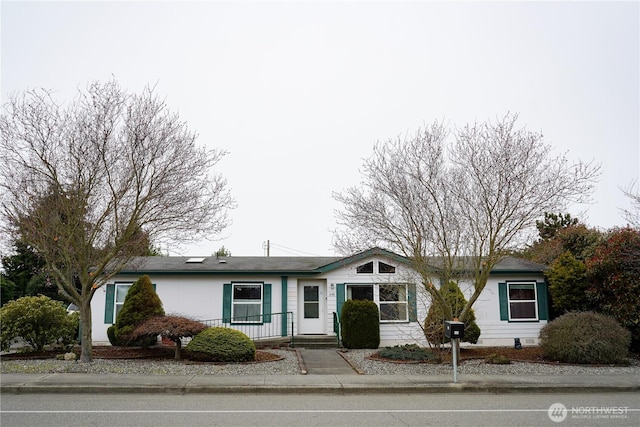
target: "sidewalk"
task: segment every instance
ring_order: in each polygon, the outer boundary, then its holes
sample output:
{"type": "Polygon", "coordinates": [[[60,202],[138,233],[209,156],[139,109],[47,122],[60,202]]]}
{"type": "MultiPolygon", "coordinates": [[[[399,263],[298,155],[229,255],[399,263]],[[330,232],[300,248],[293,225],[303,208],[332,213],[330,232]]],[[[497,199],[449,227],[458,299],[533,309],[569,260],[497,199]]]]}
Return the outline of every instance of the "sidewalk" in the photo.
{"type": "Polygon", "coordinates": [[[3,374],[0,378],[0,393],[163,393],[181,394],[194,393],[399,393],[431,393],[464,392],[504,393],[525,392],[553,393],[592,392],[640,392],[640,375],[598,376],[538,376],[526,378],[520,377],[465,375],[458,377],[458,384],[450,376],[350,375],[313,375],[218,376],[168,375],[68,374],[3,374]]]}
{"type": "Polygon", "coordinates": [[[640,374],[588,375],[533,375],[527,376],[458,374],[458,383],[453,383],[453,374],[447,375],[362,375],[335,351],[302,349],[298,352],[301,375],[148,375],[61,373],[37,374],[1,374],[0,379],[0,393],[165,393],[176,394],[199,393],[413,393],[481,392],[486,393],[537,393],[640,392],[640,374]]]}

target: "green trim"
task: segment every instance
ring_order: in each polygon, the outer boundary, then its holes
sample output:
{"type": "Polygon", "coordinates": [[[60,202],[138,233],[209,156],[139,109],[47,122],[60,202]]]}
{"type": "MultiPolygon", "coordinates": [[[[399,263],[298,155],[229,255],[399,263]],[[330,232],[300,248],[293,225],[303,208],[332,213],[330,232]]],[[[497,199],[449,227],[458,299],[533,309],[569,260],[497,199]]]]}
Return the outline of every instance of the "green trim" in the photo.
{"type": "Polygon", "coordinates": [[[538,320],[548,320],[549,318],[548,299],[547,284],[543,282],[536,282],[537,299],[538,307],[538,320]]]}
{"type": "Polygon", "coordinates": [[[503,282],[498,284],[499,303],[500,309],[500,320],[509,321],[508,310],[507,282],[503,282]]]}
{"type": "Polygon", "coordinates": [[[223,323],[230,323],[231,319],[232,294],[232,283],[225,283],[223,286],[223,311],[222,309],[223,315],[223,323]]]}
{"type": "Polygon", "coordinates": [[[345,284],[343,283],[338,283],[340,284],[336,284],[336,312],[339,318],[341,318],[341,310],[346,298],[345,289],[345,284]]]}
{"type": "Polygon", "coordinates": [[[271,284],[263,283],[263,323],[271,323],[271,309],[272,291],[271,284]]]}
{"type": "Polygon", "coordinates": [[[104,324],[111,324],[115,323],[113,318],[114,316],[115,296],[115,283],[111,283],[106,285],[105,311],[104,314],[104,324]]]}
{"type": "Polygon", "coordinates": [[[283,313],[283,317],[281,323],[281,337],[287,337],[288,325],[287,313],[288,305],[287,297],[288,295],[288,276],[281,276],[281,312],[283,313]]]}

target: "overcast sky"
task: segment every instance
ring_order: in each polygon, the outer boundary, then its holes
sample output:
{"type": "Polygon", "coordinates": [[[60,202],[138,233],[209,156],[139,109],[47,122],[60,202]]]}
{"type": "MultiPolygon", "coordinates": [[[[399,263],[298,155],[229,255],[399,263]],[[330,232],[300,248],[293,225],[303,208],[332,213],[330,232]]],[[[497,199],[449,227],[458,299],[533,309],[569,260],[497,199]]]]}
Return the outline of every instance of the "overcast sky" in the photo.
{"type": "Polygon", "coordinates": [[[223,240],[181,248],[168,248],[171,255],[209,255],[223,245],[235,255],[264,255],[263,242],[271,240],[271,255],[332,255],[332,229],[336,227],[332,193],[360,183],[359,169],[375,143],[409,133],[437,119],[457,126],[498,117],[508,112],[520,113],[519,124],[532,131],[541,131],[560,153],[568,151],[569,159],[598,160],[604,169],[592,205],[572,210],[573,216],[586,209],[585,224],[606,228],[625,224],[618,211],[630,205],[619,189],[638,179],[640,163],[639,2],[365,2],[288,1],[284,2],[13,2],[1,1],[1,96],[4,103],[9,93],[40,87],[53,89],[66,101],[89,81],[116,78],[128,91],[139,91],[147,84],[156,85],[156,91],[199,135],[199,142],[229,151],[217,170],[224,175],[238,204],[223,240]]]}

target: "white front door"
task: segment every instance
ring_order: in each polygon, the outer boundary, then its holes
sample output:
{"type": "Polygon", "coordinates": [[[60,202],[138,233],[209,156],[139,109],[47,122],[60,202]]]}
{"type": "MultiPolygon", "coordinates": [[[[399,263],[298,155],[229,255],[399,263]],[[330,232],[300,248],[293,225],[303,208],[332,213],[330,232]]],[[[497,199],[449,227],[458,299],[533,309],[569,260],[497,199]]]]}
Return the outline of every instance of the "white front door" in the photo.
{"type": "Polygon", "coordinates": [[[298,314],[299,323],[298,334],[322,334],[326,333],[325,329],[326,321],[326,282],[321,280],[298,280],[298,314]]]}

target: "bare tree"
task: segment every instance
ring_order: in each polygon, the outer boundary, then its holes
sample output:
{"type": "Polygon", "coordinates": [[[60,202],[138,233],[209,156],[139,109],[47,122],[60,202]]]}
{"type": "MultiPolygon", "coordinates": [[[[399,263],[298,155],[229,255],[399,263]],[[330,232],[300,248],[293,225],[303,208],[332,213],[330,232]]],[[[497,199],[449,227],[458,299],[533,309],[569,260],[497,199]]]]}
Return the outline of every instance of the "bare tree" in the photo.
{"type": "Polygon", "coordinates": [[[58,104],[49,90],[35,90],[11,96],[0,117],[0,194],[6,230],[29,244],[42,256],[62,295],[79,307],[82,326],[82,362],[92,361],[91,301],[96,290],[105,284],[133,256],[148,248],[150,242],[178,241],[184,243],[201,236],[219,233],[228,223],[227,212],[234,204],[223,178],[212,173],[212,168],[226,152],[197,147],[195,133],[154,94],[153,88],[147,87],[139,94],[128,94],[113,80],[105,84],[92,83],[67,105],[58,104]]]}
{"type": "Polygon", "coordinates": [[[472,293],[459,317],[462,322],[486,285],[491,270],[512,249],[520,245],[535,229],[536,223],[546,212],[559,211],[570,202],[586,202],[600,171],[600,167],[592,163],[569,163],[565,155],[555,155],[540,134],[516,128],[517,115],[510,114],[495,123],[491,122],[469,125],[451,132],[438,122],[410,137],[377,144],[371,157],[364,162],[362,185],[333,195],[343,206],[337,215],[341,228],[335,231],[335,246],[339,251],[349,253],[376,245],[402,254],[411,260],[432,300],[442,306],[445,319],[451,319],[453,313],[433,281],[438,275],[443,283],[464,279],[472,284],[472,293]]]}
{"type": "Polygon", "coordinates": [[[622,216],[629,224],[635,228],[640,229],[640,186],[637,181],[633,180],[625,189],[621,189],[626,197],[631,198],[631,209],[622,209],[622,216]]]}

